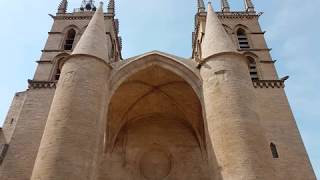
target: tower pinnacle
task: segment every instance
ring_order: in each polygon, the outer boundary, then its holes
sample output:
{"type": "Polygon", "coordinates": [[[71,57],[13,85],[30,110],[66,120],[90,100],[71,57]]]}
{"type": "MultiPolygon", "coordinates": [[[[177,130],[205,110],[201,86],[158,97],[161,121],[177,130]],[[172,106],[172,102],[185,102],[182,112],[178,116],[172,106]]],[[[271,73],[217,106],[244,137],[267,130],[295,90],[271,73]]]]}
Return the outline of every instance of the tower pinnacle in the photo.
{"type": "Polygon", "coordinates": [[[58,9],[58,13],[62,13],[60,14],[65,13],[66,13],[68,4],[68,1],[66,0],[62,0],[59,5],[58,9]]]}
{"type": "Polygon", "coordinates": [[[217,15],[214,11],[212,6],[210,2],[208,5],[208,9],[206,25],[204,38],[202,46],[202,58],[206,58],[215,54],[221,53],[224,52],[236,52],[236,48],[234,44],[229,36],[225,30],[222,24],[217,15]]]}
{"type": "Polygon", "coordinates": [[[103,9],[103,3],[101,2],[99,7],[97,11],[96,11],[89,24],[85,31],[74,50],[72,54],[82,54],[94,56],[104,60],[108,60],[108,50],[107,52],[108,47],[107,42],[105,25],[103,9]]]}
{"type": "Polygon", "coordinates": [[[198,12],[204,12],[205,11],[205,7],[204,2],[203,0],[198,0],[198,12]]]}
{"type": "Polygon", "coordinates": [[[228,0],[221,0],[221,8],[222,12],[229,12],[230,10],[230,8],[228,0]]]}
{"type": "Polygon", "coordinates": [[[252,0],[245,0],[245,7],[247,12],[254,12],[255,10],[254,11],[254,6],[252,0]]]}
{"type": "Polygon", "coordinates": [[[110,0],[108,6],[108,13],[113,14],[115,14],[115,1],[114,0],[110,0]]]}

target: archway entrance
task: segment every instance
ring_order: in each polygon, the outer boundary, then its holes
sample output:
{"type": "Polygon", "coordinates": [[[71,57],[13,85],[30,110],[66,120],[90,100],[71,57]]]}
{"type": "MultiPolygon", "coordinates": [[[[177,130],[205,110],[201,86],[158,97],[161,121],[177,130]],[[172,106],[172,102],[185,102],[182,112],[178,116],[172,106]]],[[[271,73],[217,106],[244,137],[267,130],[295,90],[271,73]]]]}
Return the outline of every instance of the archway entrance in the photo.
{"type": "Polygon", "coordinates": [[[118,88],[114,93],[109,104],[107,128],[105,141],[106,145],[105,154],[100,173],[100,180],[175,180],[209,180],[208,167],[204,139],[204,129],[201,105],[199,98],[193,89],[184,79],[173,72],[159,65],[152,65],[129,76],[118,88]]]}

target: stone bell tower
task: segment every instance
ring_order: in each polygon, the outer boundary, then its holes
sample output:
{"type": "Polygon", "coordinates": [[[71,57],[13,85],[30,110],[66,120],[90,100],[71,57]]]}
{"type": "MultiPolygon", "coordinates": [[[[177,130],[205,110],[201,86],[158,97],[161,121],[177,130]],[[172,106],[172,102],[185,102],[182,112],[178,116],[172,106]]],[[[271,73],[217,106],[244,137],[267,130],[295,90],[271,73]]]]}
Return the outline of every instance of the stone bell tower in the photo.
{"type": "Polygon", "coordinates": [[[275,63],[270,54],[271,49],[267,46],[264,36],[265,32],[260,29],[259,18],[263,13],[257,13],[252,0],[244,0],[245,7],[243,11],[232,11],[229,4],[228,0],[221,0],[221,11],[215,13],[210,3],[206,12],[203,0],[198,0],[198,12],[195,18],[195,30],[193,34],[193,58],[197,61],[203,81],[203,92],[208,130],[208,141],[212,144],[211,155],[209,149],[209,156],[216,156],[217,162],[216,171],[221,173],[221,179],[316,179],[304,147],[284,91],[284,84],[288,77],[279,78],[275,67],[275,63]],[[290,170],[292,168],[300,171],[290,170]],[[267,155],[271,152],[272,156],[267,155]]]}
{"type": "Polygon", "coordinates": [[[115,0],[110,0],[104,13],[102,2],[98,7],[93,0],[83,0],[80,7],[69,13],[67,0],[61,0],[56,15],[50,15],[54,22],[37,67],[34,78],[28,81],[28,89],[15,95],[3,127],[0,131],[0,180],[170,180],[312,180],[316,179],[289,105],[284,89],[287,77],[279,78],[268,47],[264,38],[264,33],[259,24],[259,17],[263,14],[256,11],[252,0],[244,0],[245,8],[241,11],[233,11],[227,0],[221,0],[221,11],[215,12],[210,2],[207,7],[203,0],[197,0],[198,9],[195,18],[195,29],[192,35],[192,58],[188,59],[157,51],[149,52],[126,59],[121,57],[122,43],[119,33],[119,23],[115,16],[115,0]]]}
{"type": "MultiPolygon", "coordinates": [[[[91,135],[84,133],[90,131],[82,129],[83,137],[73,134],[67,129],[73,125],[61,121],[61,118],[69,118],[74,119],[72,112],[81,111],[92,114],[91,118],[103,116],[103,112],[94,112],[89,110],[89,106],[93,109],[99,107],[103,108],[104,104],[97,101],[103,101],[107,80],[110,67],[107,65],[121,60],[121,37],[118,36],[119,29],[119,23],[115,16],[115,4],[113,0],[110,0],[106,6],[107,11],[103,12],[102,7],[98,8],[92,0],[88,1],[84,0],[79,8],[73,10],[72,12],[68,11],[68,0],[62,0],[55,15],[49,15],[53,20],[53,24],[41,56],[33,79],[28,81],[29,85],[27,91],[16,93],[1,133],[1,153],[0,179],[20,179],[30,179],[32,173],[33,167],[45,169],[35,171],[34,179],[41,177],[41,173],[46,173],[47,176],[51,176],[53,172],[46,172],[49,168],[55,171],[59,170],[58,165],[51,163],[55,162],[41,158],[35,163],[36,158],[38,153],[51,159],[52,157],[63,158],[59,155],[52,152],[44,143],[49,143],[49,147],[55,142],[55,147],[59,148],[60,155],[66,155],[70,158],[73,158],[65,153],[67,151],[62,151],[62,147],[68,148],[67,143],[76,141],[66,137],[59,142],[54,141],[64,134],[69,134],[70,136],[85,139],[91,135]],[[72,97],[65,95],[59,96],[57,83],[61,78],[64,79],[61,88],[61,94],[68,91],[72,97]],[[60,117],[49,118],[54,120],[47,121],[50,111],[57,111],[67,112],[63,113],[59,112],[54,114],[60,117]],[[85,101],[90,104],[83,106],[77,106],[71,105],[81,103],[77,100],[85,101]],[[90,96],[91,100],[84,98],[89,91],[99,98],[90,96]],[[69,60],[68,57],[76,57],[80,62],[70,63],[75,60],[69,60]],[[87,92],[85,94],[74,96],[81,89],[87,92]],[[86,110],[76,109],[72,109],[66,110],[70,107],[82,107],[86,110]],[[43,145],[39,148],[42,136],[45,139],[43,145]],[[49,122],[53,123],[55,128],[50,128],[49,122]],[[97,82],[99,77],[105,80],[102,82],[97,82]],[[67,70],[65,65],[69,64],[71,69],[67,70]],[[59,105],[55,108],[54,104],[57,100],[59,105]],[[76,83],[71,85],[66,85],[67,82],[76,83]],[[96,106],[91,103],[97,99],[96,106]],[[64,128],[66,132],[57,133],[64,128]],[[93,85],[99,92],[93,90],[93,85]],[[62,97],[64,103],[59,103],[62,97]],[[48,157],[48,152],[53,153],[48,157]],[[58,126],[56,122],[62,122],[58,126]],[[43,130],[48,126],[47,131],[43,130]],[[52,99],[57,99],[52,103],[52,99]],[[90,76],[94,79],[89,80],[90,76]],[[68,104],[65,100],[69,99],[68,104]],[[95,72],[89,72],[94,69],[95,72]],[[87,86],[89,89],[83,89],[87,86]],[[90,83],[86,85],[82,83],[90,83]]],[[[91,125],[91,132],[97,132],[94,136],[95,141],[91,140],[86,143],[80,143],[78,148],[83,152],[91,151],[91,155],[87,154],[69,153],[83,158],[87,157],[91,159],[85,163],[87,167],[94,163],[98,153],[93,147],[98,146],[99,142],[103,141],[99,130],[103,125],[96,121],[90,121],[91,125]],[[84,147],[88,148],[86,151],[84,147]]],[[[89,129],[90,125],[84,122],[80,123],[89,129]]],[[[54,179],[57,179],[58,173],[54,173],[54,179]]],[[[88,174],[81,176],[87,180],[88,174]]],[[[56,162],[66,163],[67,161],[57,161],[56,162]]],[[[73,130],[80,130],[74,127],[73,130]]],[[[83,174],[88,172],[81,171],[83,174]]],[[[80,117],[89,117],[89,115],[80,117]]],[[[95,173],[92,171],[90,175],[95,173]]]]}

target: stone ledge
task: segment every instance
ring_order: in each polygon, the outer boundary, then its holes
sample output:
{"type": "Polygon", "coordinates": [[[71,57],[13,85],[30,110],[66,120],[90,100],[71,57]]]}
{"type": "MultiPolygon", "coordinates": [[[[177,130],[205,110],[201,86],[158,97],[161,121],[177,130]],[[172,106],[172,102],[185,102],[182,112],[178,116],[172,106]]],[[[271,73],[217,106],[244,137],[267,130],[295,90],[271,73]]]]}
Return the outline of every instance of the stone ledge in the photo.
{"type": "Polygon", "coordinates": [[[284,88],[285,86],[285,80],[253,80],[253,84],[254,88],[284,88]]]}
{"type": "MultiPolygon", "coordinates": [[[[253,80],[253,86],[256,88],[284,88],[285,86],[285,80],[253,80]]],[[[28,89],[33,89],[52,88],[56,88],[57,81],[40,81],[28,80],[28,89]]]]}
{"type": "Polygon", "coordinates": [[[35,89],[50,88],[48,89],[56,88],[56,86],[57,82],[55,81],[40,81],[28,80],[28,89],[35,89]]]}

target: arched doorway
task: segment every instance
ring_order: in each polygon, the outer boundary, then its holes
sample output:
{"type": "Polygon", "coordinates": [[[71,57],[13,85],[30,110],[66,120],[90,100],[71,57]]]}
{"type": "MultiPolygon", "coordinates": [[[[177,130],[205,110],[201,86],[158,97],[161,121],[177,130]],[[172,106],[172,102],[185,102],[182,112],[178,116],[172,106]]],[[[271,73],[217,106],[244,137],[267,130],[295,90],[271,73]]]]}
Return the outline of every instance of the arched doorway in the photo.
{"type": "Polygon", "coordinates": [[[201,104],[197,94],[184,77],[179,76],[177,70],[185,67],[176,67],[176,72],[161,63],[148,61],[148,63],[144,63],[144,67],[129,75],[121,82],[113,93],[109,106],[107,128],[105,140],[105,154],[100,174],[100,180],[116,180],[120,179],[127,180],[181,180],[206,180],[210,179],[208,173],[207,154],[205,148],[205,138],[201,104]]]}

